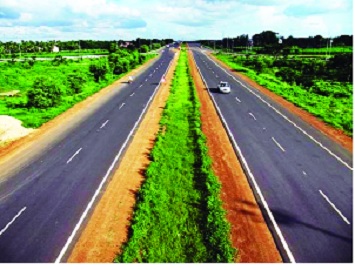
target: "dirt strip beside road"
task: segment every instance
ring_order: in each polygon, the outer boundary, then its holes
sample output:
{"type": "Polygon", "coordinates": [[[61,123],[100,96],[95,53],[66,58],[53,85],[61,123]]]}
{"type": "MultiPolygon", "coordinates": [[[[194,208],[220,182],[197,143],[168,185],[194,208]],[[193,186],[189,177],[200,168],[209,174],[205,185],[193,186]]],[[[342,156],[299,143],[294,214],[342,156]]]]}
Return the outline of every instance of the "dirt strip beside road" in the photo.
{"type": "Polygon", "coordinates": [[[124,156],[121,161],[116,171],[103,194],[79,239],[75,245],[67,262],[112,262],[119,251],[122,244],[126,241],[136,199],[135,196],[141,185],[144,179],[143,173],[150,163],[148,157],[153,146],[156,136],[159,130],[159,123],[163,109],[169,94],[169,89],[177,61],[179,55],[176,55],[166,77],[166,83],[162,84],[148,110],[124,156]]]}
{"type": "Polygon", "coordinates": [[[237,261],[245,263],[250,262],[283,262],[277,249],[272,236],[267,226],[251,189],[226,132],[216,111],[213,104],[194,63],[191,52],[189,52],[189,62],[201,104],[202,124],[203,133],[207,136],[207,143],[210,155],[213,161],[213,169],[220,180],[222,185],[222,191],[221,198],[223,202],[223,206],[227,213],[227,218],[231,225],[231,234],[233,246],[239,249],[239,254],[237,261]]]}

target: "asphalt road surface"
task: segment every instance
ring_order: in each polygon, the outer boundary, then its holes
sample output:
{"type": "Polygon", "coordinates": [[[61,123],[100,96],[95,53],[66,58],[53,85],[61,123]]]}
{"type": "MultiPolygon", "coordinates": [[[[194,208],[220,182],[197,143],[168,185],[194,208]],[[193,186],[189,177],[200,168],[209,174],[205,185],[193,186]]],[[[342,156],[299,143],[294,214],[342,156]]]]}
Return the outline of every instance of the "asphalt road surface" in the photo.
{"type": "Polygon", "coordinates": [[[249,180],[282,255],[284,261],[299,262],[353,262],[352,232],[353,210],[352,154],[333,142],[306,123],[283,108],[227,70],[219,66],[208,56],[194,44],[190,44],[195,61],[224,122],[230,137],[248,175],[249,180]],[[228,81],[231,86],[231,94],[222,94],[217,91],[217,86],[220,81],[228,81]]]}
{"type": "Polygon", "coordinates": [[[91,206],[96,202],[100,192],[105,185],[123,153],[154,94],[174,55],[171,51],[165,49],[158,60],[138,76],[132,84],[123,84],[112,91],[111,96],[92,113],[82,119],[59,138],[54,138],[45,151],[33,157],[30,161],[16,165],[16,159],[10,167],[0,167],[0,262],[55,262],[64,261],[80,230],[81,226],[90,214],[91,206]],[[11,176],[6,176],[6,171],[11,169],[11,176]]]}

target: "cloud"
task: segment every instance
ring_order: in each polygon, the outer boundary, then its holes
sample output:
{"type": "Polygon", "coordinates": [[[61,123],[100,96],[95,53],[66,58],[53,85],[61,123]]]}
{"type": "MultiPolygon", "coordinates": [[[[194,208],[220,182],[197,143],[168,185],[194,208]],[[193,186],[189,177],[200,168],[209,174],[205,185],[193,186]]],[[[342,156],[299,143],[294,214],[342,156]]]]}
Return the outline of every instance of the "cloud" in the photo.
{"type": "Polygon", "coordinates": [[[20,23],[20,25],[27,26],[31,26],[38,27],[42,26],[51,27],[70,26],[74,25],[73,24],[73,22],[69,20],[32,20],[32,21],[24,23],[20,23]]]}
{"type": "Polygon", "coordinates": [[[129,29],[142,28],[147,26],[147,22],[142,19],[138,18],[136,19],[124,19],[122,20],[117,24],[114,25],[119,28],[129,29]]]}
{"type": "Polygon", "coordinates": [[[214,22],[207,20],[193,20],[195,21],[189,20],[180,20],[178,21],[173,21],[174,23],[185,26],[194,27],[202,27],[207,26],[212,24],[214,22]]]}
{"type": "Polygon", "coordinates": [[[297,17],[305,17],[314,15],[323,14],[330,12],[329,8],[322,6],[321,7],[315,6],[295,5],[291,5],[293,6],[290,6],[284,10],[284,14],[288,16],[297,17]]]}
{"type": "Polygon", "coordinates": [[[255,6],[272,6],[281,4],[281,1],[279,0],[238,0],[238,2],[246,5],[255,6]]]}
{"type": "Polygon", "coordinates": [[[10,19],[12,20],[20,18],[20,13],[14,9],[9,7],[0,7],[0,19],[10,19]]]}
{"type": "Polygon", "coordinates": [[[336,1],[330,0],[324,0],[320,2],[318,1],[311,0],[304,3],[300,3],[293,5],[289,5],[285,10],[284,8],[284,13],[286,16],[297,17],[301,18],[304,17],[318,15],[329,14],[330,16],[338,13],[342,13],[352,9],[352,1],[346,0],[340,0],[336,1]]]}
{"type": "Polygon", "coordinates": [[[58,1],[38,0],[0,0],[0,29],[4,38],[9,40],[19,38],[26,39],[35,38],[39,40],[55,36],[59,39],[111,39],[119,37],[120,39],[151,38],[164,38],[191,39],[233,37],[243,34],[253,35],[266,30],[272,30],[286,36],[306,36],[320,34],[324,36],[347,34],[352,34],[352,0],[299,0],[295,1],[275,0],[135,0],[62,0],[58,1]]]}

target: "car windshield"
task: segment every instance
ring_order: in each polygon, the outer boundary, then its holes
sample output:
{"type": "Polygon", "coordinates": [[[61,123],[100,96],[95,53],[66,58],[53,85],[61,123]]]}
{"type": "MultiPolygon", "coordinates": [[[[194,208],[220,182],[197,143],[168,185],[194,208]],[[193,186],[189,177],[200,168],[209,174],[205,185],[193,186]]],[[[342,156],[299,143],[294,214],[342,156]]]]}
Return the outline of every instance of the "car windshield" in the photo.
{"type": "Polygon", "coordinates": [[[228,83],[221,83],[220,86],[223,87],[228,87],[228,83]]]}

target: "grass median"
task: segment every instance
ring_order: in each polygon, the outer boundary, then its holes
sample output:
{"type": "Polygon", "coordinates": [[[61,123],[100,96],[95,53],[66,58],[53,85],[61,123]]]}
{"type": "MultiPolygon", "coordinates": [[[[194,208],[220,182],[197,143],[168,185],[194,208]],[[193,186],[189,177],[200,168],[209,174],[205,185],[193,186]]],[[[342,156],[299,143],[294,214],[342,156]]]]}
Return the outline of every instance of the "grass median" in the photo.
{"type": "Polygon", "coordinates": [[[186,50],[182,49],[169,96],[160,124],[160,130],[151,154],[151,162],[146,172],[146,180],[137,195],[137,201],[128,240],[123,246],[120,255],[116,257],[115,262],[233,262],[236,252],[230,242],[230,226],[225,217],[225,212],[222,207],[222,202],[220,198],[220,184],[211,167],[211,160],[207,152],[206,139],[201,129],[200,106],[192,79],[189,72],[186,50]]]}

